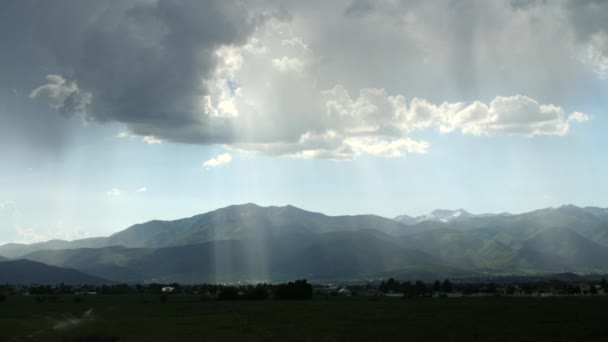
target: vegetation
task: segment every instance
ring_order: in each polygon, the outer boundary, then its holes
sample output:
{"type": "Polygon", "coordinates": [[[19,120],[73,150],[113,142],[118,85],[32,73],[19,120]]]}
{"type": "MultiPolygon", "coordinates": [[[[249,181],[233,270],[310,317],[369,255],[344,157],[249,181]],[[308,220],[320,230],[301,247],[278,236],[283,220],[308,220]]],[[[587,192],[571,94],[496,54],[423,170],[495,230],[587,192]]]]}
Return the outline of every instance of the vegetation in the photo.
{"type": "Polygon", "coordinates": [[[61,284],[54,286],[0,286],[0,340],[132,341],[178,340],[182,341],[217,340],[441,340],[537,341],[570,340],[605,341],[605,308],[608,303],[608,283],[605,278],[584,279],[562,275],[563,280],[550,279],[522,282],[453,282],[447,279],[432,282],[414,281],[401,281],[391,278],[376,283],[345,285],[312,285],[305,280],[276,284],[237,285],[207,284],[186,285],[177,283],[138,285],[121,284],[94,286],[61,284]]]}
{"type": "Polygon", "coordinates": [[[321,298],[305,301],[229,301],[201,301],[198,296],[181,293],[168,295],[168,300],[162,303],[155,294],[141,294],[85,296],[83,301],[73,301],[73,295],[56,295],[54,300],[39,302],[28,296],[11,296],[6,302],[0,303],[0,340],[19,340],[114,341],[166,341],[171,340],[190,341],[213,340],[384,340],[501,341],[553,341],[558,340],[605,341],[605,310],[608,300],[602,297],[591,299],[578,297],[554,298],[469,297],[442,299],[420,297],[408,299],[366,296],[321,298]]]}
{"type": "Polygon", "coordinates": [[[282,284],[277,286],[275,290],[275,299],[290,299],[301,300],[312,299],[313,293],[313,289],[312,285],[305,280],[297,280],[294,282],[290,282],[286,284],[282,284]]]}

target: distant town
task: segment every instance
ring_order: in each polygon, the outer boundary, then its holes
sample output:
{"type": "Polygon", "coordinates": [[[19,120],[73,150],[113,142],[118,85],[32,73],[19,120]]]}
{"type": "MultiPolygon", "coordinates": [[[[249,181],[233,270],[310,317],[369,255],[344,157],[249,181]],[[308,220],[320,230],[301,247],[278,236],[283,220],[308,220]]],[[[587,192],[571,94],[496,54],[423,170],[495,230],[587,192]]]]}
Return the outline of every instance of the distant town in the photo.
{"type": "Polygon", "coordinates": [[[98,286],[90,285],[68,285],[64,284],[48,285],[31,284],[27,285],[14,285],[8,284],[0,285],[0,301],[5,301],[12,296],[33,296],[37,302],[64,300],[67,295],[73,295],[75,301],[85,300],[86,296],[97,295],[145,294],[158,294],[161,301],[167,301],[171,295],[186,295],[199,296],[201,300],[241,300],[296,299],[303,300],[316,298],[329,299],[336,297],[353,297],[357,296],[405,298],[448,298],[494,296],[543,297],[568,296],[608,296],[608,282],[606,278],[588,279],[583,278],[567,279],[522,280],[504,279],[494,282],[453,282],[448,279],[431,282],[415,281],[400,281],[393,278],[363,284],[312,284],[305,280],[300,280],[278,284],[184,284],[174,283],[164,284],[160,283],[144,284],[118,284],[98,286]]]}

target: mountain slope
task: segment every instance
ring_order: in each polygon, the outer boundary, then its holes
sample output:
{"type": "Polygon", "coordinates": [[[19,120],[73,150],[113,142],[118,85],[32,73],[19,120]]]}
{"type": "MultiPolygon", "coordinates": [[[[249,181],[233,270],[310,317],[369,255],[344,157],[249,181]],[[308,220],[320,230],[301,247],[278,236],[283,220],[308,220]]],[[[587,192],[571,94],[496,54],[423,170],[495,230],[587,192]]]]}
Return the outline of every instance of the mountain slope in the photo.
{"type": "Polygon", "coordinates": [[[23,256],[24,259],[40,262],[54,266],[71,268],[106,279],[117,281],[136,281],[141,279],[141,273],[136,269],[129,268],[129,263],[152,252],[152,249],[136,248],[127,248],[119,246],[112,246],[101,248],[86,248],[59,250],[47,250],[37,251],[23,256]]]}
{"type": "Polygon", "coordinates": [[[91,248],[100,247],[105,244],[106,238],[104,237],[99,237],[97,238],[89,238],[72,241],[58,240],[52,240],[44,242],[28,244],[11,243],[0,246],[0,255],[10,258],[19,258],[34,251],[43,250],[58,250],[76,248],[91,248]]]}
{"type": "Polygon", "coordinates": [[[511,254],[512,249],[505,245],[495,240],[485,240],[474,232],[468,231],[462,231],[446,228],[435,228],[414,234],[403,236],[400,239],[402,245],[408,248],[416,249],[422,251],[440,259],[444,263],[457,267],[474,270],[481,270],[486,268],[490,264],[511,254]]]}
{"type": "Polygon", "coordinates": [[[173,221],[153,221],[133,226],[108,238],[107,245],[120,245],[130,247],[164,247],[231,239],[244,239],[259,236],[278,237],[290,235],[296,235],[305,236],[337,231],[349,231],[373,229],[390,234],[396,234],[407,231],[407,227],[392,220],[373,215],[343,216],[327,216],[323,214],[306,211],[292,206],[278,207],[261,207],[253,204],[231,206],[200,215],[185,219],[173,221]]]}
{"type": "Polygon", "coordinates": [[[91,276],[75,270],[52,266],[37,262],[21,259],[23,260],[17,260],[0,262],[0,283],[21,284],[57,284],[61,283],[74,285],[75,284],[86,284],[95,285],[109,283],[106,280],[96,277],[91,276]]]}
{"type": "Polygon", "coordinates": [[[509,269],[532,272],[560,272],[571,271],[586,272],[605,271],[608,267],[608,248],[595,243],[568,229],[562,228],[555,228],[542,231],[522,243],[522,247],[494,267],[505,271],[509,269]]]}
{"type": "MultiPolygon", "coordinates": [[[[72,267],[98,275],[104,275],[111,279],[127,281],[190,282],[280,281],[299,278],[314,280],[363,279],[379,272],[388,272],[392,270],[421,269],[443,270],[448,268],[441,261],[427,254],[418,251],[405,249],[392,241],[392,236],[379,232],[366,230],[334,232],[304,237],[296,236],[278,238],[210,241],[202,243],[154,249],[104,248],[95,251],[86,249],[58,251],[44,251],[33,253],[27,256],[37,260],[72,267]],[[105,267],[120,267],[129,278],[119,278],[106,273],[100,273],[105,267]],[[126,255],[131,255],[129,259],[116,264],[115,259],[121,259],[126,255]],[[87,256],[85,262],[80,256],[84,253],[98,256],[94,257],[87,256]],[[119,257],[108,257],[112,252],[119,253],[119,257]]],[[[457,275],[458,270],[454,268],[450,271],[457,275]]]]}

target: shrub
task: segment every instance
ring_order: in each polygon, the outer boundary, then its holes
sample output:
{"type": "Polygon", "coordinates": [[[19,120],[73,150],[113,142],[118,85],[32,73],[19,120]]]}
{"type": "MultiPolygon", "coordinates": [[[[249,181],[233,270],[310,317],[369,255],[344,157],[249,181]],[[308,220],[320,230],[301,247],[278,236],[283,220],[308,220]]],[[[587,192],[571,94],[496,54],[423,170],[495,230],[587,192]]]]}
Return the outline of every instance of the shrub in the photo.
{"type": "Polygon", "coordinates": [[[166,303],[168,300],[168,295],[166,294],[161,294],[160,297],[160,302],[162,303],[166,303]]]}
{"type": "Polygon", "coordinates": [[[221,300],[233,300],[238,299],[238,292],[236,288],[229,286],[225,287],[223,287],[219,290],[218,295],[218,299],[221,300]]]}
{"type": "Polygon", "coordinates": [[[269,296],[267,289],[264,286],[260,285],[256,285],[255,287],[251,287],[247,290],[245,294],[245,298],[251,300],[264,300],[268,298],[269,296]]]}
{"type": "Polygon", "coordinates": [[[305,280],[297,280],[294,282],[290,282],[286,284],[282,284],[277,286],[275,290],[275,299],[295,299],[299,300],[306,299],[312,299],[313,291],[312,285],[305,280]]]}

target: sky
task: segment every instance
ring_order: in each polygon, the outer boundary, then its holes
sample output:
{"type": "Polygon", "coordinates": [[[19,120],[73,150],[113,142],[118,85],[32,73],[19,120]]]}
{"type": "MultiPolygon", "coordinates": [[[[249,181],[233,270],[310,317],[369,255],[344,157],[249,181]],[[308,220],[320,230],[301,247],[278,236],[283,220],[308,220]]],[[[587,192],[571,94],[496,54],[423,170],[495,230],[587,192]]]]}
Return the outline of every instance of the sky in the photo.
{"type": "Polygon", "coordinates": [[[461,0],[419,1],[377,0],[287,1],[255,0],[158,1],[154,0],[97,1],[59,0],[53,1],[5,0],[0,7],[0,242],[31,242],[108,235],[141,221],[183,218],[232,204],[291,205],[328,214],[419,215],[438,208],[451,209],[463,208],[474,213],[526,211],[565,204],[608,207],[608,157],[608,1],[461,0]]]}

